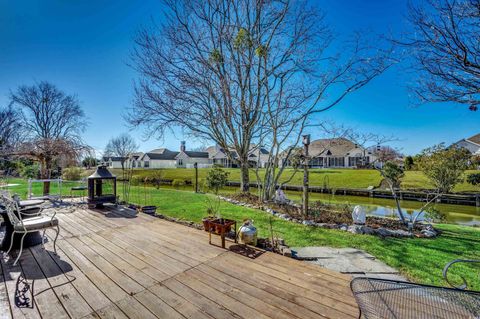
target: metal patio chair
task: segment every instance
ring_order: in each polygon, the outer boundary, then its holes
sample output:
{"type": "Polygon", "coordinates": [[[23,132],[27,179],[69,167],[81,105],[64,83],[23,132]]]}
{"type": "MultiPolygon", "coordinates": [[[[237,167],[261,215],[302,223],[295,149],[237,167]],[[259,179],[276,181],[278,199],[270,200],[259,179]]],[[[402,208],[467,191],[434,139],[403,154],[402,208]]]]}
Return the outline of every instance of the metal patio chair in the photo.
{"type": "Polygon", "coordinates": [[[448,278],[448,271],[452,265],[463,262],[470,263],[480,263],[478,260],[465,260],[457,259],[447,264],[443,270],[443,275],[448,284],[454,288],[450,288],[418,284],[400,281],[375,278],[362,277],[354,278],[351,282],[351,288],[360,309],[360,317],[369,318],[470,318],[480,318],[480,292],[464,290],[467,288],[466,280],[462,277],[463,284],[459,285],[454,285],[448,278]]]}
{"type": "Polygon", "coordinates": [[[28,233],[43,231],[42,236],[42,248],[44,248],[45,231],[49,228],[52,228],[57,232],[54,241],[54,251],[56,255],[56,243],[60,230],[58,219],[55,217],[56,211],[51,214],[42,209],[38,212],[31,214],[21,211],[16,200],[2,194],[0,198],[10,221],[13,227],[13,232],[10,241],[10,246],[7,252],[9,254],[13,246],[15,234],[22,234],[20,245],[20,251],[14,263],[16,265],[21,256],[23,249],[23,241],[28,233]]]}

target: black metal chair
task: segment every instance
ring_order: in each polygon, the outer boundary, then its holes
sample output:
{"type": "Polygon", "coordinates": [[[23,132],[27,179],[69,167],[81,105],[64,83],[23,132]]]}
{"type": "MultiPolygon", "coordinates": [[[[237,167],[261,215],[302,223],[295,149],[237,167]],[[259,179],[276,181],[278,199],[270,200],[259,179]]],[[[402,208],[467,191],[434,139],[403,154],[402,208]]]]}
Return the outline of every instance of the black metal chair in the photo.
{"type": "Polygon", "coordinates": [[[407,282],[375,278],[361,277],[356,278],[351,281],[351,288],[360,309],[360,317],[367,318],[453,318],[480,318],[480,292],[464,290],[468,287],[465,280],[462,276],[463,283],[460,286],[452,284],[448,277],[448,271],[452,265],[462,262],[472,263],[480,261],[472,260],[463,260],[459,259],[451,262],[446,265],[443,271],[443,275],[446,281],[455,288],[450,288],[418,284],[407,282]]]}

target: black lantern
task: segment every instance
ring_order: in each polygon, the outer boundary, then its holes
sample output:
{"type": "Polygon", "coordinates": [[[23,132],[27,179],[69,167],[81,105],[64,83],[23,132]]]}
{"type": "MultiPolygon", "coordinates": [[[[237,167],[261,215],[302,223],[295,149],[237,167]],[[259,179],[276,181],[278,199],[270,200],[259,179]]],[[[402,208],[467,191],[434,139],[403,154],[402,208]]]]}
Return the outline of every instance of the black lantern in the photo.
{"type": "Polygon", "coordinates": [[[104,165],[100,165],[93,174],[88,177],[88,204],[89,208],[102,208],[105,203],[117,204],[116,187],[116,176],[112,175],[108,169],[104,165]]]}

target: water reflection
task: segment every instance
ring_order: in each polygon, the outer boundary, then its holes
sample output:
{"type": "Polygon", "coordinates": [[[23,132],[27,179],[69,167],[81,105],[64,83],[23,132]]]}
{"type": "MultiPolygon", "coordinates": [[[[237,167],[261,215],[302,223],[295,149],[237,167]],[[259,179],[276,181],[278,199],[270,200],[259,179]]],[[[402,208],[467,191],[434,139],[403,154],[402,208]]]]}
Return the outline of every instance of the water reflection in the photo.
{"type": "MultiPolygon", "coordinates": [[[[394,201],[389,199],[364,197],[358,196],[338,195],[311,193],[309,198],[313,201],[320,200],[326,203],[335,204],[342,204],[347,203],[351,205],[361,205],[366,211],[369,216],[398,217],[396,206],[394,201]]],[[[449,223],[465,225],[480,225],[480,207],[445,204],[434,204],[435,208],[446,215],[446,222],[449,223]]],[[[411,216],[418,213],[424,203],[413,201],[401,201],[401,207],[403,212],[407,215],[411,216]]],[[[296,201],[302,200],[298,192],[287,192],[288,197],[296,201]]],[[[423,212],[417,220],[421,220],[425,217],[423,212]]]]}

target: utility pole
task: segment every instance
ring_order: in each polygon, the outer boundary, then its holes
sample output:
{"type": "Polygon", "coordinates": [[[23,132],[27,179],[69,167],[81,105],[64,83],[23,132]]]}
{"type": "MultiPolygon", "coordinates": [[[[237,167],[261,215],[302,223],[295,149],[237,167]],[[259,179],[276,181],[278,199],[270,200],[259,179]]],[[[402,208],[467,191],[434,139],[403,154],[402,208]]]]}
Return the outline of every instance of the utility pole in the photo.
{"type": "Polygon", "coordinates": [[[308,216],[308,199],[309,201],[308,195],[309,181],[308,160],[308,155],[310,140],[310,136],[309,134],[307,135],[303,135],[304,154],[303,155],[304,172],[303,183],[303,208],[302,206],[304,216],[308,216]]]}
{"type": "Polygon", "coordinates": [[[197,162],[194,163],[195,173],[195,193],[198,193],[198,166],[197,162]]]}

